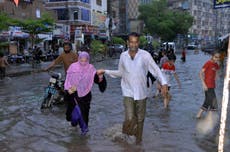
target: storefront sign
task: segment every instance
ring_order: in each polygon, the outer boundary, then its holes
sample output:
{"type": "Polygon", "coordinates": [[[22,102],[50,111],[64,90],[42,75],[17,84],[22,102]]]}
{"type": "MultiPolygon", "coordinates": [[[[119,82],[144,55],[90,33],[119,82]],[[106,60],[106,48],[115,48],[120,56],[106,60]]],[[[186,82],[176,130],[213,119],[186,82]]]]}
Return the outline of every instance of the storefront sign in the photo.
{"type": "Polygon", "coordinates": [[[230,7],[230,0],[214,0],[214,8],[216,9],[221,8],[230,7]]]}
{"type": "Polygon", "coordinates": [[[75,30],[77,29],[81,29],[81,32],[84,34],[93,34],[97,35],[98,33],[98,27],[90,25],[82,24],[84,25],[71,25],[70,28],[70,33],[71,33],[75,34],[75,30]]]}
{"type": "Polygon", "coordinates": [[[28,38],[29,36],[29,34],[24,32],[23,32],[21,27],[14,26],[10,26],[9,29],[10,36],[11,38],[15,37],[20,38],[28,38]]]}
{"type": "Polygon", "coordinates": [[[81,38],[82,36],[82,30],[80,29],[76,29],[75,32],[75,38],[81,38]]]}

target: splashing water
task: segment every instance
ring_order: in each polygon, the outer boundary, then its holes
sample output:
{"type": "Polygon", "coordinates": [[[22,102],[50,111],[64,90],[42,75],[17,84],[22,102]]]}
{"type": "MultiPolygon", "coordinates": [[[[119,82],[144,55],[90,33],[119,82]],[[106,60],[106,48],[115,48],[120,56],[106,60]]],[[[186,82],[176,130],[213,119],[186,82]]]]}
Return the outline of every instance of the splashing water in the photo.
{"type": "Polygon", "coordinates": [[[115,125],[105,130],[104,135],[110,139],[111,140],[115,142],[126,142],[130,144],[134,144],[135,142],[135,136],[130,136],[122,133],[122,124],[115,124],[115,125]]]}
{"type": "Polygon", "coordinates": [[[211,132],[212,130],[213,132],[213,130],[217,124],[219,116],[218,117],[218,113],[214,112],[208,112],[205,118],[201,120],[199,120],[199,122],[197,124],[197,131],[201,134],[205,135],[211,132]]]}

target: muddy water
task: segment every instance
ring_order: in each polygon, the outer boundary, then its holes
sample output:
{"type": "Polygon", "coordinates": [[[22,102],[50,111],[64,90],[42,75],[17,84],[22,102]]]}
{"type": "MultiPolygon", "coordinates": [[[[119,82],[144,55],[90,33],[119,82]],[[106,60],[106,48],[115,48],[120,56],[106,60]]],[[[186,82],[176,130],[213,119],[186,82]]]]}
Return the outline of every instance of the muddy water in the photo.
{"type": "MultiPolygon", "coordinates": [[[[0,90],[0,100],[1,104],[0,109],[0,148],[2,152],[92,152],[190,152],[217,152],[217,141],[219,125],[219,120],[207,134],[197,129],[198,124],[202,123],[206,119],[196,120],[195,116],[204,99],[200,81],[198,75],[198,73],[203,64],[209,57],[201,53],[196,55],[188,53],[187,58],[187,62],[183,63],[179,61],[180,55],[178,55],[178,59],[176,63],[177,72],[182,83],[182,89],[178,88],[175,80],[172,87],[171,92],[173,96],[169,109],[165,110],[161,99],[151,98],[155,90],[155,85],[149,91],[150,97],[147,104],[147,112],[145,122],[143,137],[143,144],[140,146],[135,146],[133,137],[127,137],[121,134],[121,125],[124,115],[120,85],[120,80],[107,77],[108,85],[107,89],[105,93],[100,93],[97,86],[95,84],[92,91],[93,96],[90,113],[89,132],[87,136],[81,136],[78,128],[71,127],[69,123],[65,121],[65,105],[56,106],[51,110],[41,111],[40,106],[43,96],[43,90],[47,83],[49,77],[47,73],[39,73],[8,79],[1,81],[0,90]]],[[[97,68],[117,69],[118,60],[114,59],[103,62],[96,63],[97,68]]],[[[219,101],[221,100],[223,83],[222,78],[220,78],[217,85],[216,92],[219,101]]],[[[229,138],[229,117],[227,121],[226,145],[226,152],[230,147],[228,142],[229,138]]],[[[204,123],[202,127],[205,131],[205,126],[211,123],[204,123]]]]}

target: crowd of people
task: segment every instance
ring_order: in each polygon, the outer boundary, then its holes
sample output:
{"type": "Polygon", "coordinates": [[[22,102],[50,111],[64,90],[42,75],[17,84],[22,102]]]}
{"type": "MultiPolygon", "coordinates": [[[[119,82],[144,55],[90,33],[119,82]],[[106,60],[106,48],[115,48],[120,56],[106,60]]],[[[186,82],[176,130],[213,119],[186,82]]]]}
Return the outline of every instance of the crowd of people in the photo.
{"type": "MultiPolygon", "coordinates": [[[[96,70],[94,66],[90,62],[90,57],[88,53],[84,51],[78,54],[72,53],[70,45],[64,43],[64,52],[44,70],[48,70],[56,64],[63,62],[66,75],[65,85],[66,95],[65,100],[67,104],[66,115],[66,120],[70,122],[72,126],[76,126],[79,124],[82,134],[86,134],[88,130],[90,103],[92,98],[91,90],[94,83],[98,84],[101,92],[104,92],[106,88],[106,80],[104,75],[106,74],[114,78],[121,78],[121,86],[125,113],[122,132],[127,135],[134,135],[136,138],[136,143],[139,144],[142,142],[142,136],[144,123],[146,112],[146,102],[148,97],[147,92],[148,87],[146,83],[148,79],[147,75],[150,74],[157,83],[158,93],[162,94],[164,107],[168,108],[171,97],[170,93],[172,77],[174,77],[178,84],[179,88],[181,87],[181,83],[177,74],[175,65],[176,57],[173,49],[166,50],[162,50],[162,54],[158,64],[154,61],[152,55],[147,51],[139,48],[139,34],[134,32],[129,34],[127,42],[128,50],[122,53],[119,60],[118,69],[114,70],[100,69],[96,70]]],[[[215,102],[211,102],[215,99],[215,93],[212,85],[212,89],[207,89],[209,93],[205,93],[205,102],[197,115],[197,119],[201,117],[201,113],[206,110],[212,110],[217,108],[215,102]]],[[[212,78],[210,80],[210,72],[205,72],[213,68],[206,65],[202,68],[201,72],[203,76],[201,77],[202,83],[205,89],[209,87],[205,85],[206,83],[206,79],[212,83],[214,83],[215,72],[211,71],[212,78]]],[[[210,62],[214,64],[213,66],[218,69],[216,62],[218,61],[218,54],[214,54],[210,62]]],[[[182,51],[182,61],[185,61],[185,52],[182,51]]]]}
{"type": "MultiPolygon", "coordinates": [[[[93,64],[90,64],[90,56],[88,52],[82,51],[77,54],[72,51],[71,43],[67,42],[62,46],[64,50],[44,71],[50,70],[54,65],[62,63],[64,66],[64,71],[66,75],[66,79],[64,85],[65,91],[66,115],[66,120],[74,127],[79,125],[81,129],[81,132],[84,136],[88,131],[89,118],[92,95],[91,89],[94,83],[98,84],[100,92],[105,92],[107,83],[105,74],[113,78],[121,78],[121,87],[125,113],[122,132],[127,135],[134,135],[136,138],[136,144],[141,144],[145,117],[146,113],[146,104],[148,96],[148,85],[145,85],[149,78],[147,75],[151,75],[153,82],[156,82],[157,86],[157,94],[162,94],[164,108],[168,108],[171,97],[169,91],[171,88],[172,79],[174,76],[180,89],[181,83],[177,74],[175,65],[176,57],[173,50],[170,48],[161,51],[161,57],[158,63],[156,63],[151,55],[148,51],[139,48],[140,36],[138,33],[133,32],[128,35],[127,43],[128,47],[127,51],[121,53],[117,70],[101,69],[96,69],[93,64]]],[[[200,77],[205,93],[205,100],[196,117],[199,119],[204,111],[217,111],[217,103],[214,88],[215,90],[215,83],[216,73],[219,68],[218,61],[219,63],[220,56],[219,52],[213,52],[212,58],[203,66],[200,73],[200,77]]],[[[5,73],[5,68],[8,64],[2,53],[0,53],[0,65],[1,79],[5,73]]],[[[185,49],[182,52],[182,61],[186,62],[185,49]]]]}

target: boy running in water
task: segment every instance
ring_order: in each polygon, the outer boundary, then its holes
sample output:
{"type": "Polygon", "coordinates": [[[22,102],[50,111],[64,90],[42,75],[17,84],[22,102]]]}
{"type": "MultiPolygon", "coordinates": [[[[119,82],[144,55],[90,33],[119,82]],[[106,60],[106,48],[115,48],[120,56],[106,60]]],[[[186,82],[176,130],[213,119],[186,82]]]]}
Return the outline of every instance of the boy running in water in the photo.
{"type": "Polygon", "coordinates": [[[208,111],[208,110],[212,111],[216,111],[218,106],[215,92],[215,86],[216,74],[219,69],[219,67],[218,63],[220,59],[220,53],[218,52],[213,52],[212,55],[211,59],[206,62],[203,66],[199,74],[200,78],[201,79],[203,88],[205,92],[205,98],[204,102],[202,106],[198,112],[196,117],[199,118],[200,118],[203,112],[204,111],[208,111]]]}

